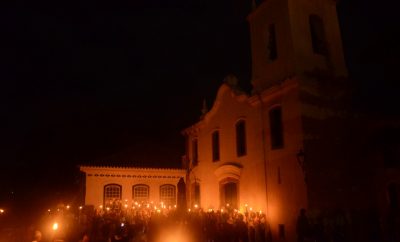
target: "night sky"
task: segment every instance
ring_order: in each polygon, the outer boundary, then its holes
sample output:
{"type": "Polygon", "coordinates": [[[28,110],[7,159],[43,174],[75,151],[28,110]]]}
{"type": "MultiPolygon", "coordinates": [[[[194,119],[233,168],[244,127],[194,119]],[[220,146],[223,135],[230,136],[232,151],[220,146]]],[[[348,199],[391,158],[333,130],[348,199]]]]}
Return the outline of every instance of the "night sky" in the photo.
{"type": "MultiPolygon", "coordinates": [[[[49,193],[62,195],[75,190],[78,176],[76,165],[101,160],[127,161],[144,166],[178,166],[184,151],[184,141],[180,131],[198,120],[204,97],[210,107],[220,84],[226,75],[232,73],[238,76],[244,89],[250,90],[251,67],[248,25],[245,17],[249,7],[245,0],[233,0],[107,1],[19,1],[0,9],[1,35],[0,74],[1,142],[0,203],[11,199],[19,200],[49,193]]],[[[394,7],[389,5],[389,1],[342,0],[337,4],[346,58],[351,80],[357,87],[354,97],[354,104],[359,108],[370,113],[398,115],[400,109],[394,103],[398,98],[398,74],[394,72],[398,66],[400,25],[394,7]]]]}

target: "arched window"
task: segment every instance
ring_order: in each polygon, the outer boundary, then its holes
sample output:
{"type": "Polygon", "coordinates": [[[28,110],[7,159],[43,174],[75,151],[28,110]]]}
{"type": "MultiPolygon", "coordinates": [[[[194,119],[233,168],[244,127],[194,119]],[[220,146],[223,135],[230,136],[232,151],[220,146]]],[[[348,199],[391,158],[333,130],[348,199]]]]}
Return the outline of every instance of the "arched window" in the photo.
{"type": "Polygon", "coordinates": [[[122,196],[122,189],[121,185],[115,184],[108,184],[104,186],[104,204],[106,204],[110,203],[111,204],[117,201],[121,200],[122,196]]]}
{"type": "Polygon", "coordinates": [[[280,106],[272,108],[269,112],[270,131],[271,145],[271,149],[278,149],[283,148],[284,144],[283,128],[282,117],[282,110],[280,106]]]}
{"type": "Polygon", "coordinates": [[[173,185],[170,184],[160,185],[160,202],[162,202],[166,205],[168,206],[168,205],[172,206],[176,204],[176,187],[173,185]]]}
{"type": "Polygon", "coordinates": [[[269,61],[273,61],[277,59],[278,57],[277,44],[276,37],[275,24],[270,24],[269,26],[268,24],[267,37],[267,51],[268,59],[269,61]]]}
{"type": "Polygon", "coordinates": [[[200,184],[199,182],[195,182],[193,183],[192,184],[192,191],[191,196],[192,196],[191,200],[192,202],[192,206],[196,205],[196,204],[200,206],[200,184]]]}
{"type": "Polygon", "coordinates": [[[145,202],[149,201],[149,186],[144,184],[137,184],[132,187],[132,190],[133,200],[139,202],[145,202]]]}
{"type": "Polygon", "coordinates": [[[192,144],[192,154],[193,166],[197,166],[198,164],[198,139],[193,139],[192,144]]]}
{"type": "Polygon", "coordinates": [[[219,131],[217,130],[212,133],[212,160],[215,162],[220,160],[220,152],[219,135],[219,131]]]}
{"type": "Polygon", "coordinates": [[[247,150],[246,145],[246,128],[245,121],[243,120],[241,120],[236,123],[236,147],[237,155],[238,157],[246,155],[247,150]]]}
{"type": "Polygon", "coordinates": [[[327,53],[327,48],[326,44],[325,35],[324,25],[321,17],[317,15],[313,14],[309,16],[310,31],[312,43],[313,52],[317,54],[326,55],[327,53]]]}

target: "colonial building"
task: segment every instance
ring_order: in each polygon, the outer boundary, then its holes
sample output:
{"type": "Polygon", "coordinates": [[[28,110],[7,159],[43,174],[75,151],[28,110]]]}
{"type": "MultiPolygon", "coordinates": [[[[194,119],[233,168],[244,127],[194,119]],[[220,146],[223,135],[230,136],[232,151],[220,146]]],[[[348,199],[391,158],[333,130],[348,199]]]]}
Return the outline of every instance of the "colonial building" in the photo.
{"type": "Polygon", "coordinates": [[[121,206],[126,204],[130,206],[134,203],[152,203],[157,205],[162,204],[168,207],[174,207],[177,203],[177,185],[180,179],[185,177],[186,171],[182,169],[145,168],[101,166],[81,166],[80,170],[85,173],[86,180],[85,189],[85,205],[91,205],[95,207],[101,207],[106,208],[107,205],[112,205],[113,202],[119,202],[121,206]]]}
{"type": "MultiPolygon", "coordinates": [[[[184,169],[133,168],[82,166],[81,170],[86,174],[86,192],[85,203],[97,206],[113,199],[164,202],[172,204],[176,201],[176,186],[180,178],[184,177],[187,189],[187,206],[214,209],[234,208],[244,212],[254,211],[264,213],[269,224],[268,229],[274,241],[296,241],[296,220],[301,208],[306,208],[310,215],[323,216],[333,211],[340,213],[342,220],[365,220],[363,216],[357,216],[357,211],[374,207],[386,212],[387,204],[397,209],[400,178],[399,168],[398,139],[394,138],[388,141],[389,151],[385,153],[385,147],[371,143],[380,133],[374,124],[365,125],[366,118],[356,115],[350,104],[349,82],[343,54],[335,0],[267,0],[258,2],[248,16],[250,28],[252,59],[252,94],[247,94],[240,89],[237,78],[230,74],[220,87],[210,111],[204,106],[203,114],[198,122],[186,128],[182,132],[186,139],[186,153],[184,157],[184,169]]],[[[366,241],[367,233],[362,232],[366,237],[358,237],[358,241],[366,241]]]]}
{"type": "MultiPolygon", "coordinates": [[[[354,152],[346,153],[348,142],[347,132],[351,124],[351,113],[346,105],[348,96],[346,78],[347,72],[343,54],[335,1],[327,0],[301,0],[291,1],[271,0],[260,2],[249,15],[252,55],[252,94],[247,94],[241,91],[235,76],[228,76],[220,88],[211,109],[203,114],[200,121],[182,131],[187,140],[187,165],[190,172],[187,181],[190,188],[189,201],[190,205],[196,204],[207,209],[223,208],[229,206],[244,211],[251,209],[266,214],[272,236],[275,240],[296,241],[296,221],[301,207],[313,210],[334,209],[344,204],[349,197],[346,188],[353,171],[347,168],[354,152]]],[[[361,202],[355,199],[354,203],[361,202]]]]}

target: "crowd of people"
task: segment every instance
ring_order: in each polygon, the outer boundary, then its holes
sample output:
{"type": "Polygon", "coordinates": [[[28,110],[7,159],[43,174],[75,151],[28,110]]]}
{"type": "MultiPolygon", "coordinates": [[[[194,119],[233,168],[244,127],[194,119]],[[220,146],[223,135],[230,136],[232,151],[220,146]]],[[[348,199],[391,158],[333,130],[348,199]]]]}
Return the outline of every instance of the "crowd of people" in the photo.
{"type": "MultiPolygon", "coordinates": [[[[262,212],[248,211],[241,212],[232,208],[226,208],[219,210],[204,210],[200,208],[191,209],[181,209],[173,207],[148,205],[134,208],[123,206],[121,202],[101,207],[85,207],[74,211],[63,208],[47,213],[43,221],[47,220],[47,228],[54,222],[58,222],[57,226],[53,225],[53,231],[33,231],[30,241],[39,242],[52,242],[56,241],[71,242],[205,242],[269,242],[273,240],[266,215],[262,212]]],[[[298,214],[296,236],[298,242],[321,242],[325,241],[342,242],[350,241],[350,230],[349,222],[343,213],[330,214],[320,214],[320,216],[309,216],[303,208],[298,214]]],[[[371,234],[375,233],[372,226],[370,231],[365,231],[371,234]]]]}
{"type": "MultiPolygon", "coordinates": [[[[47,239],[69,242],[87,241],[106,242],[158,242],[162,241],[167,242],[171,241],[180,242],[266,242],[268,239],[268,227],[265,214],[258,212],[249,211],[242,214],[234,209],[229,209],[215,211],[213,210],[204,211],[200,208],[191,210],[167,209],[151,209],[146,207],[139,209],[124,209],[120,207],[107,207],[107,209],[84,209],[76,216],[71,213],[62,212],[63,221],[62,219],[63,226],[57,234],[53,233],[52,237],[47,239]]],[[[60,218],[60,214],[56,215],[60,218]]]]}
{"type": "Polygon", "coordinates": [[[93,241],[106,242],[106,241],[137,242],[155,242],[168,240],[169,235],[172,241],[201,242],[265,242],[267,237],[266,234],[266,223],[265,214],[253,212],[248,212],[241,214],[234,210],[216,211],[209,211],[205,212],[201,209],[197,209],[192,211],[168,210],[139,210],[129,213],[122,210],[112,211],[108,211],[104,213],[96,213],[95,216],[85,219],[83,228],[85,228],[83,232],[93,241]]]}

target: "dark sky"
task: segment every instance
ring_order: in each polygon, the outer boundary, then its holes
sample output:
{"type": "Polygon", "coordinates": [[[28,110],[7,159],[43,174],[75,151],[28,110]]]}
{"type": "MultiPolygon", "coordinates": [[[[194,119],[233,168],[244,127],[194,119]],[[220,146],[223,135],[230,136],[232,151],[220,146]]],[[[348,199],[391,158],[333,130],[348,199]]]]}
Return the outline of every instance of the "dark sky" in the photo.
{"type": "MultiPolygon", "coordinates": [[[[62,190],[70,186],[76,177],[76,165],[94,160],[113,159],[151,165],[177,165],[184,150],[183,138],[179,132],[199,119],[203,97],[207,100],[210,107],[218,87],[229,72],[237,75],[246,89],[250,86],[250,50],[248,26],[245,17],[248,5],[245,0],[232,0],[106,1],[62,1],[18,1],[1,9],[0,18],[2,31],[0,87],[1,129],[0,135],[2,168],[0,176],[2,199],[12,191],[18,193],[38,187],[47,190],[62,190]]],[[[365,110],[374,111],[378,109],[387,113],[398,108],[393,103],[397,98],[398,86],[395,71],[399,63],[399,22],[392,7],[383,1],[342,0],[337,4],[347,62],[352,81],[359,86],[354,102],[361,106],[368,101],[365,110]]]]}

